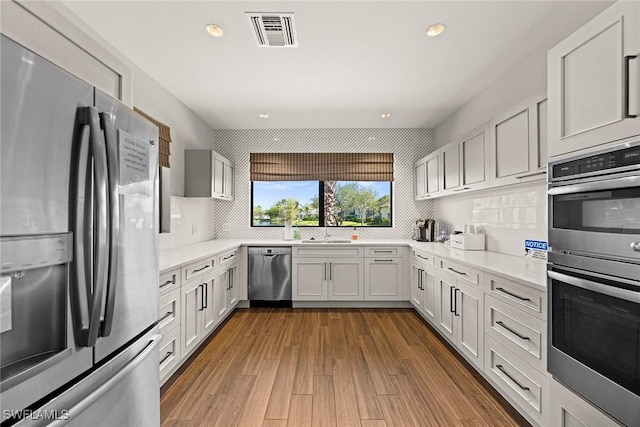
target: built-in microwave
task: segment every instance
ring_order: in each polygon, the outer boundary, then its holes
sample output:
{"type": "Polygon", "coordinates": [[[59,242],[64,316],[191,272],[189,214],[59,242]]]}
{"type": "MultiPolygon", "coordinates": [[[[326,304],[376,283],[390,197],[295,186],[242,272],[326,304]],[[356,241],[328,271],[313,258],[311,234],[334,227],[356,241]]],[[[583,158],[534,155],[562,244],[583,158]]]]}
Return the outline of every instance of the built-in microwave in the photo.
{"type": "Polygon", "coordinates": [[[593,403],[619,422],[629,426],[640,426],[640,140],[607,150],[550,162],[548,198],[549,219],[548,290],[548,370],[555,378],[593,403]]]}

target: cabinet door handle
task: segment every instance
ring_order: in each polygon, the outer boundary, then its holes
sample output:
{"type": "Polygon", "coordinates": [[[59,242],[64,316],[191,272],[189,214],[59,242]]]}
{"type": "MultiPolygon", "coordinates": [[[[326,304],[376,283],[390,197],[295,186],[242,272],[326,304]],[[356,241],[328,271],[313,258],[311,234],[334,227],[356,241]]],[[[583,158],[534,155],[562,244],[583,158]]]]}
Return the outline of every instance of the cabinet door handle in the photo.
{"type": "Polygon", "coordinates": [[[162,365],[169,357],[173,355],[173,352],[167,352],[165,356],[160,360],[159,365],[162,365]]]}
{"type": "Polygon", "coordinates": [[[197,287],[200,289],[200,298],[201,306],[199,310],[199,311],[203,311],[204,309],[204,291],[203,286],[202,284],[197,287]]]}
{"type": "Polygon", "coordinates": [[[332,264],[330,261],[329,266],[329,280],[332,280],[332,264]]]}
{"type": "Polygon", "coordinates": [[[624,68],[625,74],[624,91],[625,99],[624,118],[638,118],[637,114],[631,114],[630,111],[630,78],[629,74],[630,62],[633,58],[633,60],[637,59],[637,55],[630,55],[625,57],[625,70],[624,68]]]}
{"type": "Polygon", "coordinates": [[[203,308],[208,308],[208,287],[206,283],[204,285],[203,283],[204,297],[204,303],[203,308]]]}
{"type": "Polygon", "coordinates": [[[496,365],[497,370],[498,369],[507,377],[519,387],[523,390],[528,391],[531,389],[528,387],[523,386],[516,380],[504,369],[502,365],[496,365]]]}
{"type": "Polygon", "coordinates": [[[497,287],[496,290],[513,297],[518,299],[522,301],[531,301],[531,299],[529,298],[522,297],[516,294],[512,293],[501,287],[497,287]]]}
{"type": "Polygon", "coordinates": [[[524,336],[508,326],[501,321],[496,321],[496,323],[505,329],[518,337],[523,340],[530,340],[530,338],[526,336],[524,336]]]}
{"type": "Polygon", "coordinates": [[[454,269],[450,267],[447,268],[447,269],[455,273],[462,275],[467,276],[467,273],[465,272],[461,272],[454,269]]]}
{"type": "Polygon", "coordinates": [[[454,302],[454,296],[455,288],[454,286],[450,286],[450,311],[451,313],[455,313],[454,302]]]}
{"type": "Polygon", "coordinates": [[[460,316],[460,315],[457,311],[458,306],[457,303],[457,297],[459,290],[461,293],[460,289],[456,288],[455,287],[454,296],[454,315],[456,316],[460,316]]]}
{"type": "Polygon", "coordinates": [[[374,259],[374,262],[393,262],[393,260],[391,259],[374,259]]]}
{"type": "Polygon", "coordinates": [[[541,171],[535,173],[527,174],[519,176],[516,176],[516,179],[522,179],[539,175],[544,175],[548,173],[545,171],[541,171]]]}
{"type": "Polygon", "coordinates": [[[324,275],[323,280],[327,281],[327,264],[325,261],[324,266],[324,275]]]}
{"type": "Polygon", "coordinates": [[[171,311],[167,312],[160,320],[159,318],[159,322],[161,322],[167,318],[173,315],[174,314],[173,311],[171,311]]]}
{"type": "Polygon", "coordinates": [[[418,276],[417,285],[418,289],[420,290],[424,289],[422,287],[422,269],[418,269],[417,274],[418,272],[418,276]]]}

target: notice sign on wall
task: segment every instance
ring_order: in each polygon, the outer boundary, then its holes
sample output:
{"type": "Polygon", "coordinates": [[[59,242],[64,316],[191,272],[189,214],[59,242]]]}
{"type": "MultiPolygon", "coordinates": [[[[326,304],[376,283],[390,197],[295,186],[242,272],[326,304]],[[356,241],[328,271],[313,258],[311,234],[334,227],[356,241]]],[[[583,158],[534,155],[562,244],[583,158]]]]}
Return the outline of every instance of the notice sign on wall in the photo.
{"type": "Polygon", "coordinates": [[[546,241],[530,240],[525,240],[525,257],[534,259],[547,260],[547,254],[548,246],[546,241]]]}
{"type": "Polygon", "coordinates": [[[120,129],[118,129],[119,172],[120,186],[119,190],[120,194],[139,195],[137,196],[149,197],[150,192],[149,169],[149,143],[120,129]]]}

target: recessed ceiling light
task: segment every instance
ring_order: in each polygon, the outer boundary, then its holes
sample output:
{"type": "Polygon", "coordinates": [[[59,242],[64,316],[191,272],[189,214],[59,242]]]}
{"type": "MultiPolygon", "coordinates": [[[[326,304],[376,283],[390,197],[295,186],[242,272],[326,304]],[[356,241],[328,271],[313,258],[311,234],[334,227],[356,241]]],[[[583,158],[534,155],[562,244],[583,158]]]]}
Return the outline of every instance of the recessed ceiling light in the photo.
{"type": "Polygon", "coordinates": [[[221,37],[225,34],[224,33],[223,29],[219,26],[215,24],[209,24],[205,26],[206,31],[212,36],[217,38],[221,37]]]}
{"type": "Polygon", "coordinates": [[[259,114],[259,117],[265,119],[269,118],[269,114],[262,113],[264,114],[259,114]]]}
{"type": "Polygon", "coordinates": [[[381,118],[388,118],[392,115],[389,113],[383,113],[382,115],[381,113],[381,118]]]}
{"type": "Polygon", "coordinates": [[[441,34],[445,29],[445,25],[441,23],[437,23],[432,25],[427,29],[427,35],[430,37],[435,37],[441,34]]]}

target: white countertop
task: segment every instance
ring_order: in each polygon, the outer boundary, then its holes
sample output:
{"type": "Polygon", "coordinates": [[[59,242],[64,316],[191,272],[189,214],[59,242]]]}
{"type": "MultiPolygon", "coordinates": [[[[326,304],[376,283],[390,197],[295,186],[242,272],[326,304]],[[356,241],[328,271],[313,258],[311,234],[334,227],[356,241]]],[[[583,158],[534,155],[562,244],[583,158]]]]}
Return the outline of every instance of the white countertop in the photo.
{"type": "Polygon", "coordinates": [[[370,246],[405,246],[431,253],[437,256],[451,259],[515,281],[520,282],[541,290],[546,290],[546,264],[542,261],[526,259],[522,256],[515,256],[489,251],[467,251],[453,248],[441,243],[419,242],[412,240],[359,240],[348,243],[322,243],[314,244],[304,243],[300,240],[285,241],[281,240],[212,240],[168,249],[160,250],[159,271],[165,271],[214,254],[219,253],[241,246],[303,246],[327,245],[338,246],[347,245],[370,246]]]}
{"type": "Polygon", "coordinates": [[[486,251],[473,251],[457,249],[441,243],[437,243],[410,241],[409,246],[416,249],[431,253],[435,255],[451,259],[515,281],[520,282],[544,291],[547,287],[546,262],[539,260],[525,259],[524,256],[518,256],[508,255],[496,252],[486,251]]]}

